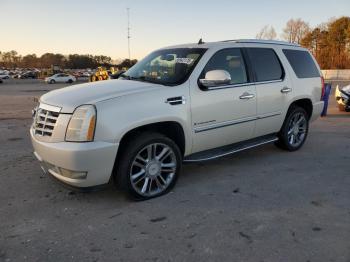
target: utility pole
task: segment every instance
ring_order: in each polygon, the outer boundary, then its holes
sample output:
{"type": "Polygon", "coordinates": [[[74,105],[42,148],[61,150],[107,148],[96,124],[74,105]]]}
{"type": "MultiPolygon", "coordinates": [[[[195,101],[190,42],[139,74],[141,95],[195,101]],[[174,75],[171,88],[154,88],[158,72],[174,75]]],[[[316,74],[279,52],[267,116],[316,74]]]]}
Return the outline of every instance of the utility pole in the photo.
{"type": "Polygon", "coordinates": [[[127,31],[128,47],[128,57],[130,62],[129,62],[131,66],[131,59],[130,44],[130,37],[131,39],[130,32],[130,8],[127,8],[127,31]]]}

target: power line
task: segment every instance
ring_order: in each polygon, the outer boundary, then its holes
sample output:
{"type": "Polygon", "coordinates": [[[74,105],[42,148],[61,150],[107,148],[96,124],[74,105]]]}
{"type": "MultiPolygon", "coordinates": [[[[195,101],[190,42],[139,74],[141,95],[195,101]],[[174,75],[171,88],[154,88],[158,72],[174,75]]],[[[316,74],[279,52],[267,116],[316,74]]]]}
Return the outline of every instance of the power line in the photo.
{"type": "Polygon", "coordinates": [[[127,31],[128,47],[128,53],[129,61],[131,61],[130,43],[130,37],[131,39],[130,32],[130,8],[127,8],[127,31]]]}

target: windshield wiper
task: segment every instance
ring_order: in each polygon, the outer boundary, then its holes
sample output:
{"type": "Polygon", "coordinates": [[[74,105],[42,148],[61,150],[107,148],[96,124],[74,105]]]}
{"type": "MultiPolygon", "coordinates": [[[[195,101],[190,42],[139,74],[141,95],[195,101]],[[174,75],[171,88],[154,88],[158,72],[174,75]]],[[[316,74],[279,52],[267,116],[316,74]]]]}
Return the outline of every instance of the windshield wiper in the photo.
{"type": "Polygon", "coordinates": [[[150,78],[145,76],[142,76],[133,78],[131,79],[133,80],[146,82],[158,84],[163,84],[161,83],[155,79],[154,78],[150,78]]]}
{"type": "Polygon", "coordinates": [[[124,74],[123,74],[119,77],[121,77],[126,80],[131,80],[145,82],[153,83],[158,84],[163,84],[161,83],[160,82],[155,80],[155,79],[144,76],[134,77],[124,74]]]}
{"type": "Polygon", "coordinates": [[[135,77],[130,76],[125,74],[121,74],[123,75],[119,76],[127,80],[136,80],[145,81],[146,79],[146,77],[145,76],[135,77]]]}
{"type": "Polygon", "coordinates": [[[127,75],[124,73],[119,76],[127,80],[131,80],[131,77],[127,75]]]}

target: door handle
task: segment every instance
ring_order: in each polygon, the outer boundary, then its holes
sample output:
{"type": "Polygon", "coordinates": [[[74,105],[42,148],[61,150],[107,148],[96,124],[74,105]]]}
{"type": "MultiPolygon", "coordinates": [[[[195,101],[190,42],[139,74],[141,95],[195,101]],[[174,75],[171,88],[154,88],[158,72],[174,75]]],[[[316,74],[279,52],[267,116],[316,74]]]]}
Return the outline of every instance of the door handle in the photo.
{"type": "Polygon", "coordinates": [[[242,94],[239,98],[245,100],[251,99],[255,97],[255,96],[256,95],[252,94],[246,92],[242,94]]]}
{"type": "Polygon", "coordinates": [[[292,91],[292,88],[287,87],[283,87],[281,90],[281,93],[288,93],[292,91]]]}

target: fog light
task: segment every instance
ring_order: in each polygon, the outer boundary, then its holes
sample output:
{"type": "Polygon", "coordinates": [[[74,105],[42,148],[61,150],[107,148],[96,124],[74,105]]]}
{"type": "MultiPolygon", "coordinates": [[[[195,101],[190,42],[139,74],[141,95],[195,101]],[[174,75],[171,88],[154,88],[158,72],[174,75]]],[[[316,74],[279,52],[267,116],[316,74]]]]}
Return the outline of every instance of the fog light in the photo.
{"type": "Polygon", "coordinates": [[[62,168],[59,168],[60,172],[60,173],[62,176],[74,179],[85,179],[87,176],[87,172],[73,171],[62,168]]]}
{"type": "Polygon", "coordinates": [[[83,171],[74,171],[59,167],[53,165],[48,163],[46,163],[48,167],[48,171],[55,174],[63,176],[68,178],[75,179],[86,179],[87,176],[87,172],[83,171]]]}

